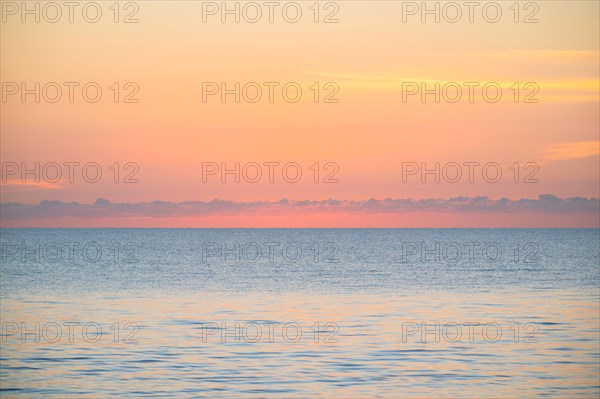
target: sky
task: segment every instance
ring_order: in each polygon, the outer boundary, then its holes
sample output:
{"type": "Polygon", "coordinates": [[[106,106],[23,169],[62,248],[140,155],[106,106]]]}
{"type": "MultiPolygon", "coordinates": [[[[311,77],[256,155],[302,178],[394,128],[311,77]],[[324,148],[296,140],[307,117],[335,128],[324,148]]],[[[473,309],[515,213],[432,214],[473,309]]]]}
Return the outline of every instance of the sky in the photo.
{"type": "Polygon", "coordinates": [[[120,2],[117,14],[112,2],[98,2],[101,14],[94,8],[75,8],[69,23],[69,9],[39,6],[39,22],[21,9],[21,2],[2,2],[0,74],[2,83],[0,153],[2,165],[0,226],[9,227],[600,227],[599,199],[600,65],[599,3],[591,1],[498,2],[501,14],[486,1],[472,11],[461,5],[459,18],[450,2],[437,2],[441,14],[422,14],[420,2],[362,1],[277,3],[269,23],[269,8],[259,3],[238,2],[239,16],[223,13],[221,2],[167,1],[120,2]]]}

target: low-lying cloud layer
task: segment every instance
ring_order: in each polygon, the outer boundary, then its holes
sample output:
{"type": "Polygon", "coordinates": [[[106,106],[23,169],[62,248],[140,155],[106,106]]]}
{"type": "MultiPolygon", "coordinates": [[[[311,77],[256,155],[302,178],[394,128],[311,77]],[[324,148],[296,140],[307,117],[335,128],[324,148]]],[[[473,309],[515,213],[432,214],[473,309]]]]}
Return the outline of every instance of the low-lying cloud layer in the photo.
{"type": "Polygon", "coordinates": [[[0,207],[2,220],[26,220],[44,218],[72,217],[80,218],[117,217],[171,217],[264,214],[313,213],[342,213],[365,214],[416,212],[473,213],[511,213],[526,212],[554,214],[559,213],[592,213],[596,214],[600,212],[600,199],[579,197],[561,198],[552,195],[544,194],[535,199],[524,199],[512,200],[504,198],[494,200],[487,197],[458,197],[447,199],[373,199],[356,201],[331,199],[318,201],[305,200],[295,201],[284,199],[274,202],[238,202],[215,199],[207,202],[200,201],[172,202],[159,201],[132,203],[113,203],[105,199],[98,199],[94,204],[83,204],[75,202],[43,201],[36,205],[17,203],[1,203],[0,207]]]}

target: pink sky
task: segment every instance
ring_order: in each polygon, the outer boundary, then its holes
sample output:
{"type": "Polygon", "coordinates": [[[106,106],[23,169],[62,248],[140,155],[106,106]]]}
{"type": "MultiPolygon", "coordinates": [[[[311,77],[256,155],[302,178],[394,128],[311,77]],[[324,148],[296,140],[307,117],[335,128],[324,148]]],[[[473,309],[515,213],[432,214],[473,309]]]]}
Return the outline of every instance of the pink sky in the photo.
{"type": "Polygon", "coordinates": [[[475,22],[421,22],[419,15],[402,23],[402,2],[340,2],[335,23],[321,23],[328,10],[322,10],[316,24],[306,2],[301,21],[220,22],[219,15],[202,23],[202,2],[182,2],[171,8],[164,2],[140,2],[136,23],[115,23],[107,4],[100,22],[21,22],[19,15],[7,15],[0,28],[2,87],[0,153],[2,160],[1,202],[36,205],[45,200],[93,204],[100,197],[116,203],[210,201],[218,199],[239,204],[228,213],[172,215],[108,213],[101,215],[7,214],[11,208],[3,207],[1,226],[338,227],[600,227],[597,200],[599,196],[600,68],[598,2],[540,2],[535,23],[522,23],[526,9],[516,18],[507,5],[499,22],[490,24],[475,13],[475,22]],[[535,209],[448,209],[442,204],[458,197],[536,201],[541,194],[563,199],[560,211],[543,206],[535,209]],[[358,204],[354,210],[248,209],[242,204],[285,200],[296,201],[350,201],[358,204]],[[373,210],[364,205],[370,199],[436,200],[437,205],[429,209],[373,210]],[[418,172],[406,176],[408,164],[431,169],[440,164],[440,183],[418,172]],[[81,89],[90,82],[103,90],[98,103],[85,102],[81,89]],[[439,101],[410,89],[437,87],[448,89],[439,101]],[[282,89],[288,83],[303,90],[298,102],[288,102],[282,89]],[[239,81],[241,102],[228,95],[221,101],[221,83],[231,90],[239,81]],[[488,101],[483,86],[502,89],[502,97],[496,102],[488,101]],[[486,164],[503,173],[497,182],[481,170],[486,164]],[[40,81],[40,103],[32,93],[21,98],[22,88],[31,89],[40,81]],[[221,177],[222,165],[231,170],[239,163],[240,182],[232,174],[221,177]],[[258,85],[264,95],[255,103],[244,100],[244,93],[252,98],[258,85]],[[461,165],[462,178],[451,182],[453,165],[461,165]],[[469,163],[479,163],[471,182],[467,176],[469,163]],[[252,183],[255,163],[261,166],[262,178],[252,183]],[[57,85],[63,92],[58,102],[49,102],[57,85]],[[272,182],[268,177],[268,163],[278,163],[272,182]],[[456,87],[462,88],[462,98],[450,101],[456,87]],[[69,101],[67,82],[74,82],[73,101],[69,101]],[[70,182],[67,164],[78,163],[70,182]],[[215,174],[206,175],[208,163],[219,167],[215,174]],[[268,81],[274,86],[272,103],[268,97],[268,81]],[[60,165],[61,179],[54,179],[55,164],[60,165]],[[290,182],[298,169],[303,175],[297,182],[290,182]],[[91,182],[97,169],[103,173],[97,182],[91,182]],[[39,172],[24,174],[23,169],[35,169],[39,162],[39,172]],[[583,205],[571,198],[592,199],[583,205]],[[470,102],[468,85],[476,87],[470,102]],[[285,175],[282,166],[293,165],[285,175]],[[208,96],[208,88],[220,91],[208,96]],[[85,164],[94,166],[83,174],[85,164]]]}

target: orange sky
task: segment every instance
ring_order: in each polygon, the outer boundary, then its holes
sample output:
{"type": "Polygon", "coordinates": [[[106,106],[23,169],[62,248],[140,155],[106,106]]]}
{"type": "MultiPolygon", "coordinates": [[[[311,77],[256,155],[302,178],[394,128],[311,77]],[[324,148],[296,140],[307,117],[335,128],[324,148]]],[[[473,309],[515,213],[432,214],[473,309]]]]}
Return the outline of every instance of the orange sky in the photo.
{"type": "MultiPolygon", "coordinates": [[[[138,9],[121,7],[116,24],[110,2],[101,2],[102,18],[96,23],[87,23],[77,9],[70,24],[65,10],[60,21],[35,23],[32,15],[23,24],[20,12],[2,2],[0,70],[2,85],[0,153],[3,165],[1,201],[35,204],[45,200],[91,204],[101,197],[115,203],[210,201],[216,198],[235,202],[324,200],[355,201],[390,198],[447,200],[453,197],[531,199],[547,194],[563,198],[599,198],[600,67],[598,1],[539,1],[535,10],[522,1],[517,24],[510,2],[502,2],[502,17],[498,23],[488,23],[476,9],[473,22],[435,23],[432,16],[423,24],[418,13],[402,22],[403,2],[377,1],[342,1],[320,9],[317,24],[311,2],[300,2],[303,16],[298,23],[288,23],[276,8],[272,24],[264,17],[258,23],[221,21],[220,14],[203,16],[203,2],[136,2],[138,9]],[[403,162],[428,165],[473,162],[498,164],[503,178],[492,184],[476,170],[473,183],[465,177],[457,182],[422,182],[419,173],[403,181],[403,162]],[[89,184],[76,169],[72,184],[66,178],[53,182],[10,172],[12,166],[33,168],[37,161],[42,167],[52,162],[97,163],[103,172],[100,181],[89,184]],[[203,180],[203,162],[234,167],[235,163],[263,165],[259,182],[221,180],[219,173],[203,180]],[[261,99],[254,104],[229,94],[223,104],[218,93],[203,100],[203,82],[225,82],[229,88],[255,81],[263,90],[261,99]],[[458,102],[406,94],[408,87],[434,87],[437,81],[450,98],[456,85],[464,89],[458,102]],[[291,184],[277,169],[272,183],[266,177],[268,162],[297,163],[303,173],[300,181],[291,184]],[[29,89],[56,81],[63,95],[55,104],[43,99],[56,95],[52,85],[37,104],[32,93],[21,99],[21,82],[29,89]],[[97,103],[84,102],[80,87],[95,81],[103,91],[97,103]],[[290,81],[303,89],[299,102],[286,102],[281,88],[290,81]],[[503,90],[499,102],[487,102],[480,88],[489,83],[503,90]],[[266,82],[276,82],[273,101],[269,102],[266,82]],[[121,23],[122,18],[134,11],[138,23],[121,23]],[[65,82],[77,82],[72,103],[65,82]],[[468,101],[468,82],[475,84],[473,102],[468,101]],[[135,91],[136,103],[123,103],[126,95],[135,91]],[[137,183],[122,182],[133,170],[137,183]],[[337,182],[325,183],[324,178],[333,172],[337,182]],[[321,22],[331,12],[337,23],[321,22]],[[119,86],[119,101],[114,103],[115,81],[119,86]],[[537,23],[522,23],[530,13],[537,23]],[[115,184],[114,165],[121,171],[115,184]],[[329,93],[335,102],[323,102],[329,93]],[[315,183],[315,162],[320,172],[315,183]],[[531,175],[538,182],[524,182],[531,175]],[[319,102],[313,101],[318,86],[319,102]]],[[[313,213],[309,216],[293,211],[285,215],[265,213],[157,218],[125,216],[90,218],[16,219],[2,215],[2,226],[206,226],[455,227],[598,226],[598,212],[575,208],[558,213],[544,209],[535,211],[445,214],[441,211],[349,214],[313,213]]],[[[247,97],[254,96],[254,86],[248,86],[247,97]]]]}

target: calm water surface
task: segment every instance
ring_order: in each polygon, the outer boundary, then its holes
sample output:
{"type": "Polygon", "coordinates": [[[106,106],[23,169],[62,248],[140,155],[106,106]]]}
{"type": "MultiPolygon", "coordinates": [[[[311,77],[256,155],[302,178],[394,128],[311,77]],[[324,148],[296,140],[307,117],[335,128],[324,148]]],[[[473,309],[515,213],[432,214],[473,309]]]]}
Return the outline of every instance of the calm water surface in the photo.
{"type": "Polygon", "coordinates": [[[532,397],[597,398],[600,394],[599,303],[600,299],[599,232],[594,229],[262,229],[2,229],[0,286],[2,323],[0,395],[7,398],[128,397],[186,398],[203,397],[343,398],[454,397],[532,397]]]}

